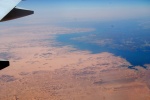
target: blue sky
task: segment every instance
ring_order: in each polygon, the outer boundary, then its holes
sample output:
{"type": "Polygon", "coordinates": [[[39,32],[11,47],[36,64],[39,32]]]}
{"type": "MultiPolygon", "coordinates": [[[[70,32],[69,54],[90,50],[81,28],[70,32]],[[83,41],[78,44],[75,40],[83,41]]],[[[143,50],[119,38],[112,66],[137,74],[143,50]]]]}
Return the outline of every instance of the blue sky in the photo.
{"type": "Polygon", "coordinates": [[[144,17],[150,17],[150,0],[25,0],[27,1],[23,1],[19,4],[17,6],[29,9],[33,9],[35,12],[35,14],[31,16],[19,19],[19,21],[23,21],[26,20],[31,23],[38,23],[51,22],[70,21],[76,20],[81,21],[102,21],[117,20],[132,19],[144,17]]]}
{"type": "Polygon", "coordinates": [[[74,18],[79,19],[90,19],[88,18],[95,19],[104,19],[100,16],[107,18],[105,19],[110,19],[106,16],[111,16],[115,18],[122,18],[123,16],[129,18],[131,15],[131,19],[132,18],[136,16],[150,16],[150,0],[27,0],[18,5],[18,6],[22,6],[26,8],[29,8],[35,10],[35,15],[37,15],[41,17],[47,16],[51,18],[51,15],[53,19],[53,17],[66,18],[70,18],[74,16],[74,18]],[[101,18],[98,18],[99,17],[101,18]]]}
{"type": "Polygon", "coordinates": [[[26,1],[21,3],[22,5],[26,5],[34,7],[42,6],[44,7],[48,5],[55,6],[59,6],[66,5],[64,6],[69,5],[73,6],[76,5],[88,5],[86,6],[90,5],[88,6],[94,5],[92,6],[97,6],[102,5],[100,6],[111,5],[150,5],[150,0],[26,0],[26,1]]]}

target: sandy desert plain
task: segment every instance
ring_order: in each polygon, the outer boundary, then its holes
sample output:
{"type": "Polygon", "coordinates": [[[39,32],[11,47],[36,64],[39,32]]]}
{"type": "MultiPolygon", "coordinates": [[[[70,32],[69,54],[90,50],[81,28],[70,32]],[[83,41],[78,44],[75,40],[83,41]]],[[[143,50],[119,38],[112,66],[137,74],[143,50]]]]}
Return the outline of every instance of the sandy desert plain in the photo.
{"type": "Polygon", "coordinates": [[[84,51],[78,50],[70,46],[61,46],[59,42],[55,41],[56,34],[69,34],[77,32],[86,32],[94,30],[92,29],[72,28],[68,28],[52,26],[21,26],[17,27],[0,27],[0,58],[2,58],[10,60],[11,65],[7,68],[0,71],[0,100],[150,100],[150,64],[144,65],[148,67],[145,69],[139,66],[136,66],[137,70],[128,68],[131,64],[123,58],[119,57],[107,52],[97,54],[93,54],[88,51],[84,51]]]}

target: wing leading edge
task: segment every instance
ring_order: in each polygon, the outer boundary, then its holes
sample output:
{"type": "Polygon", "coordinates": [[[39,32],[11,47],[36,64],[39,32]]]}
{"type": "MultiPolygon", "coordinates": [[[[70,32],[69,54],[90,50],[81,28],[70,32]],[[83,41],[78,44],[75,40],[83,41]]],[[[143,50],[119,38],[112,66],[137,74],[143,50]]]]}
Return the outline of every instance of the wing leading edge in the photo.
{"type": "Polygon", "coordinates": [[[20,8],[16,8],[16,5],[21,1],[23,0],[0,0],[0,21],[5,21],[14,19],[22,17],[33,14],[34,12],[33,11],[20,8]]]}

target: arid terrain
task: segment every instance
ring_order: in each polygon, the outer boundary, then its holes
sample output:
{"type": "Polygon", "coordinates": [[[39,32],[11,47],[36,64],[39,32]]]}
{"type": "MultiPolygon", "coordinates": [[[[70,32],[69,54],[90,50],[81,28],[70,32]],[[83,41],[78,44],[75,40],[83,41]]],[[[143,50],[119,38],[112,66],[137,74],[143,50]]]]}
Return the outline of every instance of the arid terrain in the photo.
{"type": "Polygon", "coordinates": [[[0,100],[150,100],[150,64],[146,64],[147,68],[143,68],[140,66],[136,66],[135,69],[130,69],[127,67],[132,65],[126,60],[120,57],[107,52],[103,52],[98,54],[93,54],[88,51],[83,51],[76,49],[71,46],[62,46],[55,39],[56,34],[62,34],[66,33],[70,34],[74,34],[77,32],[88,32],[94,29],[86,29],[68,28],[52,26],[35,26],[31,28],[29,27],[20,26],[18,27],[1,27],[0,32],[0,59],[6,59],[10,60],[11,65],[7,68],[0,71],[0,100]]]}

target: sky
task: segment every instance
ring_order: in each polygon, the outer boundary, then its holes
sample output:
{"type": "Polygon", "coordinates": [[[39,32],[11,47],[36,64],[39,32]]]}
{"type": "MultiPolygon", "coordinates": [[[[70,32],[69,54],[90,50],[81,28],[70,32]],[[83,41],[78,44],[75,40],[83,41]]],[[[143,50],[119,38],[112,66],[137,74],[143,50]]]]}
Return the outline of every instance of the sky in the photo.
{"type": "Polygon", "coordinates": [[[144,18],[149,18],[150,16],[150,0],[25,0],[27,1],[23,1],[19,4],[17,6],[25,8],[34,10],[35,12],[35,14],[31,16],[20,19],[19,18],[20,23],[22,21],[26,21],[26,23],[36,23],[34,24],[47,22],[49,23],[65,21],[103,21],[120,20],[129,19],[144,18]]]}

